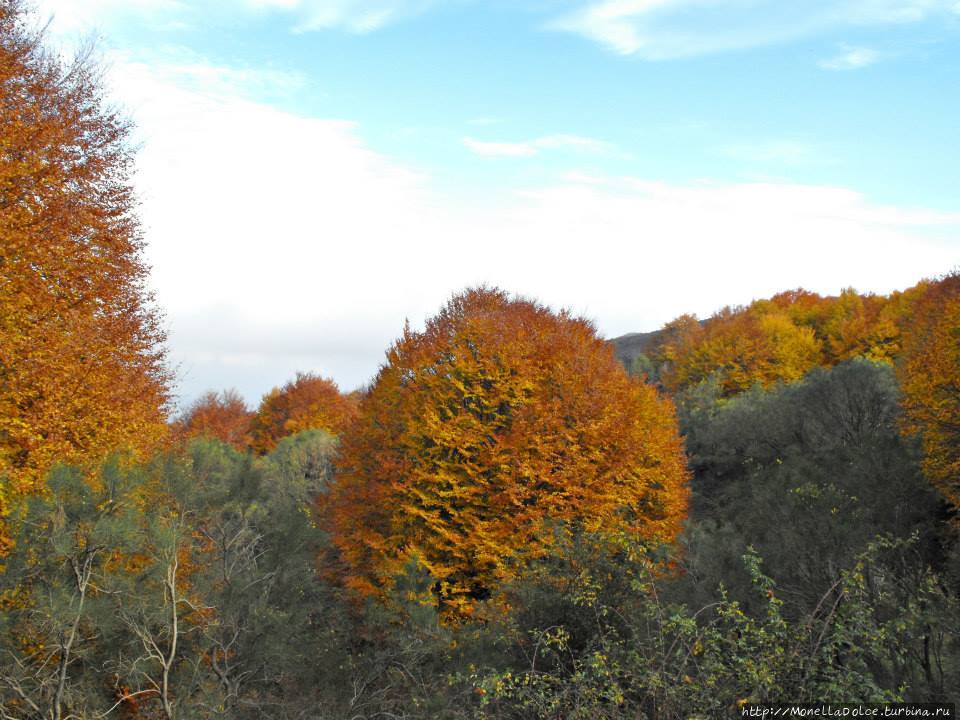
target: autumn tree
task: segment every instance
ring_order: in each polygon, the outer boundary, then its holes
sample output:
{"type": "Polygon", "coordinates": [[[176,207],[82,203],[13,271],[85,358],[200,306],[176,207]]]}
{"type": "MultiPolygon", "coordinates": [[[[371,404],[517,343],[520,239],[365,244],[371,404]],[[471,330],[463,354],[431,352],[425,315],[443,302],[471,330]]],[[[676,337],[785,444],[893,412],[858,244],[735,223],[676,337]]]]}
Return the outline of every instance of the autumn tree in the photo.
{"type": "Polygon", "coordinates": [[[486,597],[500,582],[517,574],[530,559],[545,555],[558,537],[574,532],[621,533],[656,541],[671,541],[679,530],[688,506],[685,461],[672,406],[650,386],[628,376],[589,322],[497,290],[482,288],[456,295],[419,333],[408,328],[388,352],[387,360],[361,404],[359,421],[344,439],[336,480],[321,501],[322,516],[340,552],[348,585],[368,595],[386,591],[400,574],[414,566],[429,574],[434,595],[446,606],[468,611],[473,600],[486,597]]]}
{"type": "Polygon", "coordinates": [[[184,440],[199,437],[217,438],[239,450],[249,447],[251,423],[254,415],[248,408],[244,400],[236,390],[231,389],[220,392],[208,392],[192,403],[174,425],[174,434],[184,440]]]}
{"type": "Polygon", "coordinates": [[[694,326],[687,318],[681,318],[668,326],[669,333],[658,351],[671,362],[661,373],[661,379],[667,388],[674,391],[700,383],[716,373],[725,393],[731,395],[748,389],[755,384],[767,385],[777,382],[790,382],[798,380],[810,369],[818,365],[821,357],[821,347],[812,328],[797,324],[785,313],[774,307],[753,307],[746,309],[725,309],[713,317],[701,328],[694,326]]]}
{"type": "Polygon", "coordinates": [[[921,433],[924,451],[923,469],[928,478],[954,507],[960,507],[960,273],[955,272],[928,287],[922,297],[912,305],[908,322],[904,323],[904,354],[899,369],[900,381],[904,396],[907,429],[921,433]]]}
{"type": "Polygon", "coordinates": [[[280,388],[275,388],[265,395],[252,421],[251,428],[252,447],[259,453],[264,454],[274,449],[283,438],[308,429],[320,429],[335,435],[339,435],[356,415],[356,398],[351,395],[343,395],[332,380],[310,373],[297,373],[296,378],[280,388]]]}
{"type": "Polygon", "coordinates": [[[43,35],[30,30],[24,4],[19,0],[0,0],[0,480],[0,513],[14,495],[35,490],[52,462],[97,459],[118,445],[148,446],[165,432],[164,411],[168,396],[168,375],[161,343],[165,337],[145,286],[148,270],[142,259],[143,245],[130,178],[132,163],[128,123],[104,103],[96,68],[86,53],[67,65],[43,47],[43,35]]]}
{"type": "Polygon", "coordinates": [[[889,361],[899,352],[900,330],[893,307],[886,297],[870,294],[860,294],[848,287],[839,296],[824,301],[820,325],[816,330],[823,339],[826,363],[832,364],[858,357],[863,357],[874,360],[889,361]]]}

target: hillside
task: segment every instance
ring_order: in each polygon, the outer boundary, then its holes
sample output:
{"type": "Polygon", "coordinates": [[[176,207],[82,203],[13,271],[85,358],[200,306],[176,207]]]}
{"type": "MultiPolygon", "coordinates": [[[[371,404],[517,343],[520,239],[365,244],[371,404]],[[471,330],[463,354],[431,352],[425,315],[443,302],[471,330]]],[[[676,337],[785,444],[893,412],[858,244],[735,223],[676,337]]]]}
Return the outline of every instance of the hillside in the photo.
{"type": "Polygon", "coordinates": [[[648,348],[661,336],[662,332],[658,330],[650,332],[633,332],[608,340],[615,347],[615,355],[622,364],[629,369],[636,358],[640,355],[646,353],[648,348]]]}

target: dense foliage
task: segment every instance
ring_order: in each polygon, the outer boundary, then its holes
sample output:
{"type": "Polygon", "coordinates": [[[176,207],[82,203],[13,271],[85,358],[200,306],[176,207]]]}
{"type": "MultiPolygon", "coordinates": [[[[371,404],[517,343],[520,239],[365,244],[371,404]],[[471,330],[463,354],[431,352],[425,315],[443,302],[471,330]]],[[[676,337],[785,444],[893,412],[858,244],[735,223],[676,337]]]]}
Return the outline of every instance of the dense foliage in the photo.
{"type": "Polygon", "coordinates": [[[127,124],[102,102],[95,66],[83,55],[68,65],[43,48],[41,36],[30,30],[20,0],[1,0],[0,5],[0,474],[7,479],[0,490],[0,515],[17,494],[35,491],[54,461],[99,460],[114,447],[150,448],[163,436],[169,380],[161,345],[164,335],[144,286],[147,275],[130,179],[131,163],[127,124]]]}
{"type": "MultiPolygon", "coordinates": [[[[772,468],[729,475],[737,457],[752,467],[749,449],[713,459],[709,451],[696,457],[698,492],[717,494],[707,483],[729,483],[736,497],[772,485],[742,512],[720,503],[698,503],[680,549],[657,546],[631,535],[584,532],[559,538],[551,554],[539,556],[501,588],[505,603],[477,602],[476,620],[452,625],[415,597],[426,578],[414,568],[397,580],[391,603],[361,602],[318,573],[316,558],[332,548],[310,513],[314,497],[330,487],[337,442],[315,429],[286,439],[265,458],[202,439],[144,465],[107,462],[93,484],[74,468],[62,467],[50,475],[48,496],[25,498],[17,540],[0,579],[0,709],[10,717],[311,718],[707,718],[723,716],[745,702],[810,700],[877,701],[902,699],[956,701],[960,678],[960,610],[948,543],[930,494],[915,486],[917,449],[890,432],[893,415],[861,430],[864,451],[891,442],[917,507],[897,505],[897,488],[887,489],[893,508],[864,501],[862,511],[833,512],[833,497],[818,497],[812,488],[831,490],[832,479],[814,474],[794,501],[800,527],[790,527],[774,507],[805,479],[789,473],[779,479],[772,468]],[[815,526],[828,537],[798,561],[790,549],[805,550],[794,536],[815,526]]],[[[886,409],[889,373],[867,363],[813,377],[803,395],[831,389],[879,394],[886,409]]],[[[738,423],[754,410],[717,408],[697,431],[701,437],[724,433],[743,449],[756,426],[738,423]]],[[[757,396],[756,422],[793,412],[810,399],[757,396]]],[[[855,469],[838,480],[849,493],[869,491],[869,478],[855,469]]],[[[803,439],[781,447],[784,464],[801,462],[803,439]]],[[[819,429],[839,433],[845,419],[819,429]]]]}
{"type": "Polygon", "coordinates": [[[309,373],[298,373],[295,379],[287,383],[281,388],[275,388],[265,395],[250,424],[250,446],[259,453],[269,452],[285,437],[307,429],[320,429],[338,435],[350,424],[356,413],[356,399],[352,396],[342,395],[334,381],[309,373]]]}
{"type": "Polygon", "coordinates": [[[248,409],[244,400],[238,392],[232,389],[219,392],[209,391],[193,402],[173,425],[173,435],[183,440],[195,438],[217,438],[239,450],[251,446],[250,430],[254,414],[248,409]]]}
{"type": "Polygon", "coordinates": [[[335,483],[322,503],[323,513],[345,566],[347,584],[366,593],[384,593],[411,562],[424,567],[442,604],[468,610],[472,600],[487,598],[497,585],[521,572],[531,559],[547,553],[558,537],[571,532],[626,532],[649,540],[670,541],[678,534],[687,510],[686,469],[672,408],[651,387],[629,377],[588,323],[495,290],[477,289],[455,296],[421,333],[405,330],[361,404],[359,423],[346,437],[335,483]]]}
{"type": "Polygon", "coordinates": [[[960,508],[960,274],[954,273],[931,286],[911,309],[904,339],[904,357],[900,367],[901,380],[905,397],[907,429],[921,434],[925,451],[924,469],[930,479],[955,508],[960,508]]]}
{"type": "Polygon", "coordinates": [[[825,297],[801,290],[782,293],[767,300],[757,300],[746,307],[726,308],[701,323],[694,316],[684,315],[666,325],[645,358],[657,379],[672,392],[682,391],[714,377],[726,397],[760,384],[767,386],[779,382],[794,382],[815,366],[830,366],[859,356],[877,360],[891,360],[900,354],[905,317],[911,303],[925,291],[926,284],[922,283],[909,291],[888,296],[861,295],[849,288],[836,297],[825,297]]]}
{"type": "Polygon", "coordinates": [[[329,604],[330,589],[318,582],[314,568],[322,540],[307,513],[312,498],[328,480],[334,440],[318,430],[285,440],[267,458],[257,459],[214,441],[195,441],[184,454],[161,455],[145,466],[113,461],[105,465],[92,483],[74,468],[62,467],[51,474],[47,496],[25,499],[17,540],[0,579],[5,608],[0,618],[0,709],[6,717],[31,718],[102,717],[106,715],[156,717],[285,717],[304,687],[324,688],[333,678],[319,676],[303,659],[336,667],[342,658],[327,659],[339,646],[327,641],[342,631],[329,604]]]}
{"type": "Polygon", "coordinates": [[[681,399],[683,422],[696,481],[696,523],[687,531],[689,583],[701,584],[707,591],[722,582],[728,586],[748,583],[739,566],[745,539],[759,551],[778,582],[781,597],[790,597],[798,607],[810,610],[840,568],[848,567],[878,533],[886,532],[902,538],[917,534],[917,548],[931,559],[937,556],[937,529],[943,512],[940,501],[921,471],[919,443],[900,434],[899,394],[891,366],[859,358],[829,369],[815,369],[801,382],[764,391],[758,388],[721,404],[687,397],[681,399]]]}
{"type": "Polygon", "coordinates": [[[275,449],[283,439],[309,429],[315,429],[338,435],[346,429],[356,416],[358,399],[355,394],[343,395],[333,381],[308,373],[298,373],[295,379],[287,383],[281,388],[274,388],[264,396],[257,410],[251,411],[240,394],[232,389],[219,392],[209,391],[189,405],[172,425],[174,439],[182,443],[193,438],[219,439],[239,450],[251,449],[262,455],[275,449]]]}
{"type": "Polygon", "coordinates": [[[960,464],[960,276],[955,273],[885,297],[845,292],[834,298],[795,290],[701,321],[685,315],[663,327],[629,376],[587,321],[484,287],[457,294],[421,333],[406,328],[369,391],[345,397],[331,381],[306,373],[268,394],[254,413],[235,391],[206,394],[168,428],[163,419],[168,387],[160,327],[150,305],[130,187],[126,124],[104,108],[90,61],[64,65],[29,29],[20,0],[0,0],[0,544],[0,716],[1,720],[210,719],[680,719],[722,718],[753,702],[960,701],[960,549],[956,521],[960,464]]]}

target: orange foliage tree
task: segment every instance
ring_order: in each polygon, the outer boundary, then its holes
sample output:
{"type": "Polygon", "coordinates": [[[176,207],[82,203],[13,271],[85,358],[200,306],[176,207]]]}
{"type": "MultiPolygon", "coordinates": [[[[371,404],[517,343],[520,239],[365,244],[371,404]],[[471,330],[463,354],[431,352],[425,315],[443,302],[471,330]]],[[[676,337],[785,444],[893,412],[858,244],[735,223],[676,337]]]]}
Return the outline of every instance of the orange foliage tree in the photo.
{"type": "Polygon", "coordinates": [[[282,438],[307,429],[323,429],[335,435],[340,434],[356,415],[357,403],[355,396],[342,394],[333,381],[310,373],[297,373],[296,379],[279,388],[275,388],[264,397],[252,421],[251,430],[252,448],[259,453],[266,453],[274,449],[282,438]]]}
{"type": "Polygon", "coordinates": [[[250,446],[251,423],[254,415],[247,407],[243,399],[236,390],[230,389],[219,393],[211,391],[205,394],[194,402],[174,425],[175,435],[183,439],[199,437],[212,437],[229,444],[240,451],[250,446]]]}
{"type": "Polygon", "coordinates": [[[794,323],[788,315],[775,308],[756,307],[749,310],[724,309],[701,328],[685,320],[679,327],[683,332],[675,332],[676,322],[667,327],[670,331],[657,353],[672,362],[661,372],[661,379],[668,390],[675,391],[696,384],[716,374],[726,395],[743,391],[758,383],[766,385],[776,382],[790,382],[798,380],[810,369],[818,365],[821,355],[820,344],[813,329],[794,323]]]}
{"type": "Polygon", "coordinates": [[[697,384],[712,376],[716,377],[724,395],[733,395],[754,385],[796,381],[815,366],[830,366],[857,357],[890,363],[901,353],[902,325],[912,303],[923,291],[925,283],[914,288],[887,296],[860,294],[849,288],[836,297],[824,297],[801,289],[778,294],[769,299],[757,300],[745,307],[726,308],[702,323],[690,315],[682,316],[664,326],[657,341],[649,352],[650,359],[658,366],[660,380],[668,391],[676,392],[697,384]]]}
{"type": "Polygon", "coordinates": [[[162,347],[164,335],[144,285],[147,275],[130,176],[132,159],[126,122],[104,105],[95,68],[86,55],[67,65],[43,47],[43,37],[28,28],[29,19],[20,0],[0,0],[0,482],[0,506],[6,506],[11,494],[34,491],[52,462],[96,459],[118,446],[144,447],[160,439],[164,432],[169,379],[162,347]]]}
{"type": "Polygon", "coordinates": [[[838,297],[825,299],[821,303],[823,308],[816,328],[818,335],[823,338],[825,355],[824,362],[831,365],[857,357],[863,357],[877,361],[891,361],[900,350],[900,330],[896,313],[896,305],[883,296],[858,294],[852,289],[846,289],[838,297]]]}
{"type": "Polygon", "coordinates": [[[429,573],[438,601],[463,611],[521,570],[530,559],[546,554],[561,532],[628,533],[660,542],[674,539],[688,510],[687,469],[672,404],[648,385],[628,376],[589,322],[489,289],[473,289],[456,296],[418,333],[407,328],[388,353],[387,360],[361,404],[359,420],[344,438],[336,481],[320,502],[321,516],[339,550],[346,584],[367,595],[385,592],[412,563],[429,573]]]}
{"type": "Polygon", "coordinates": [[[926,475],[954,507],[960,508],[960,274],[954,273],[926,287],[925,293],[912,306],[908,322],[904,323],[904,352],[899,371],[907,429],[922,433],[924,452],[923,467],[926,475]]]}

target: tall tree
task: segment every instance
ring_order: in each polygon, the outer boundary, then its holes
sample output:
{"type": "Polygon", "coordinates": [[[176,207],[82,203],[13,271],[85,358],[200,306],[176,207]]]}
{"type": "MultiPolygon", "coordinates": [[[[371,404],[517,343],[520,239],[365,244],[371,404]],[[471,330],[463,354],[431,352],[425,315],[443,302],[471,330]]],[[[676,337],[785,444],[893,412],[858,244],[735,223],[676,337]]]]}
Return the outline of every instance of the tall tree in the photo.
{"type": "Polygon", "coordinates": [[[628,376],[588,322],[493,289],[472,289],[454,297],[421,333],[406,328],[361,404],[361,418],[344,440],[337,478],[321,503],[324,518],[347,566],[347,583],[362,592],[375,593],[387,587],[414,562],[427,572],[441,603],[468,611],[473,600],[487,596],[501,580],[515,575],[529,559],[545,554],[562,531],[622,532],[651,539],[671,540],[680,529],[687,503],[685,462],[672,406],[650,386],[628,376]]]}
{"type": "Polygon", "coordinates": [[[0,479],[0,513],[14,494],[33,491],[54,460],[98,459],[117,445],[143,447],[163,436],[169,377],[162,345],[164,334],[145,286],[148,270],[142,259],[143,246],[130,179],[132,159],[127,122],[105,105],[95,65],[87,52],[68,65],[43,47],[43,35],[28,29],[29,20],[22,0],[0,0],[0,479]]]}

